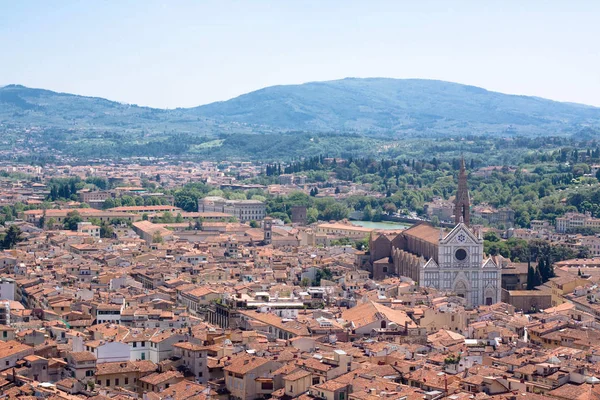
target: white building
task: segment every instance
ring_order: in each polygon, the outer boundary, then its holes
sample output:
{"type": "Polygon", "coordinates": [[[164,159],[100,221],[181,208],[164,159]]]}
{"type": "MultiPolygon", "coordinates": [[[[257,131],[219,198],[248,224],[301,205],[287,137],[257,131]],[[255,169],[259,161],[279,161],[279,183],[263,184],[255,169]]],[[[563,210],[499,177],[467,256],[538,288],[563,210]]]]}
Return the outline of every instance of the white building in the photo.
{"type": "Polygon", "coordinates": [[[562,217],[558,217],[555,222],[556,226],[556,232],[562,233],[566,233],[570,229],[585,228],[600,229],[600,219],[596,218],[593,218],[589,212],[584,213],[567,213],[562,217]]]}
{"type": "Polygon", "coordinates": [[[581,245],[588,248],[590,252],[593,257],[597,257],[600,256],[600,237],[594,236],[583,236],[581,239],[581,245]]]}
{"type": "Polygon", "coordinates": [[[130,352],[129,345],[125,343],[115,341],[95,340],[93,341],[85,342],[85,351],[91,352],[96,356],[98,364],[102,363],[111,362],[126,361],[130,360],[130,352]]]}
{"type": "Polygon", "coordinates": [[[15,300],[15,283],[13,279],[7,278],[0,278],[0,299],[3,300],[11,300],[11,301],[15,300]]]}
{"type": "Polygon", "coordinates": [[[262,220],[266,214],[266,207],[263,202],[256,200],[227,200],[218,196],[208,196],[198,202],[198,212],[219,212],[228,214],[234,216],[241,222],[262,220]]]}
{"type": "Polygon", "coordinates": [[[180,342],[187,340],[187,336],[180,334],[173,334],[170,329],[156,334],[150,339],[149,359],[153,362],[157,364],[160,362],[173,356],[173,345],[180,342]]]}
{"type": "Polygon", "coordinates": [[[439,266],[432,257],[421,269],[420,274],[421,286],[435,288],[442,291],[452,292],[466,300],[467,304],[476,307],[480,305],[490,305],[501,301],[501,266],[497,266],[491,259],[483,259],[483,240],[480,234],[476,235],[461,221],[449,234],[439,240],[438,258],[439,266]]]}
{"type": "Polygon", "coordinates": [[[96,308],[96,321],[100,324],[104,323],[108,323],[121,324],[121,313],[125,305],[113,304],[99,304],[96,308]]]}
{"type": "Polygon", "coordinates": [[[150,359],[150,355],[151,335],[144,336],[139,336],[132,340],[129,338],[125,338],[129,346],[130,356],[129,358],[131,361],[144,360],[150,359]]]}
{"type": "Polygon", "coordinates": [[[94,238],[99,239],[100,237],[100,227],[92,224],[89,222],[79,222],[77,225],[77,232],[87,234],[94,238]]]}

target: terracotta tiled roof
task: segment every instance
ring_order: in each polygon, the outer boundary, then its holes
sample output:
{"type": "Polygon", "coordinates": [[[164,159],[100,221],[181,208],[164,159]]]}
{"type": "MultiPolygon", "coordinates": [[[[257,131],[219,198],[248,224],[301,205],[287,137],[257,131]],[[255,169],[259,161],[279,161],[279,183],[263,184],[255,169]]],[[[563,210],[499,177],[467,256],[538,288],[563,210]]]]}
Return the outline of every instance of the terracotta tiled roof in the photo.
{"type": "Polygon", "coordinates": [[[154,373],[139,379],[139,381],[153,385],[158,385],[162,383],[172,379],[176,379],[180,378],[183,379],[183,375],[177,371],[168,371],[161,373],[154,373]]]}
{"type": "Polygon", "coordinates": [[[432,226],[426,223],[421,223],[410,228],[404,231],[403,235],[407,236],[411,236],[416,238],[421,239],[432,244],[438,245],[439,243],[440,229],[432,226]]]}
{"type": "Polygon", "coordinates": [[[225,367],[224,370],[230,372],[243,375],[252,370],[270,361],[266,359],[259,357],[247,355],[240,355],[242,356],[235,357],[231,360],[231,364],[225,367]]]}
{"type": "Polygon", "coordinates": [[[85,351],[80,351],[82,352],[71,352],[70,355],[73,360],[78,362],[85,361],[96,361],[96,357],[93,353],[85,351]]]}
{"type": "Polygon", "coordinates": [[[342,319],[353,323],[355,328],[359,328],[372,323],[383,318],[395,323],[403,328],[406,324],[410,327],[417,327],[414,322],[404,311],[392,309],[375,302],[370,301],[347,310],[342,313],[342,319]]]}
{"type": "Polygon", "coordinates": [[[296,381],[300,379],[304,378],[310,375],[311,375],[311,373],[307,371],[303,370],[299,370],[285,376],[283,379],[289,381],[296,381]]]}

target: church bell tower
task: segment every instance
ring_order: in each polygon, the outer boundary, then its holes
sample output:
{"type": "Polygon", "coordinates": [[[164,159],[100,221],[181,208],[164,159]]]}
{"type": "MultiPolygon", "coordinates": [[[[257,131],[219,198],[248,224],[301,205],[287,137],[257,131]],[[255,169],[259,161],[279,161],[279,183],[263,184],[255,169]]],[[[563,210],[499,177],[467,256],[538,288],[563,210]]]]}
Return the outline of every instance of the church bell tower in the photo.
{"type": "Polygon", "coordinates": [[[265,217],[263,221],[263,226],[264,236],[263,240],[264,244],[268,245],[272,243],[272,218],[268,217],[265,217]]]}
{"type": "Polygon", "coordinates": [[[469,226],[470,222],[470,199],[467,182],[467,175],[465,165],[464,158],[461,158],[459,175],[458,178],[458,187],[456,196],[455,201],[455,206],[454,210],[455,222],[457,224],[461,222],[469,226]]]}

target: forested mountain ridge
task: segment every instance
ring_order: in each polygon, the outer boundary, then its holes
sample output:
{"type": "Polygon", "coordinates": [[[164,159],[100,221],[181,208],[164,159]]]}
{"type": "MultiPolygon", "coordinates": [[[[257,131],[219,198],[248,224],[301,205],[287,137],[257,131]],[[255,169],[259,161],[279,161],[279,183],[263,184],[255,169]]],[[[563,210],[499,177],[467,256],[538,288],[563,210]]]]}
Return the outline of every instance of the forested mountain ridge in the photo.
{"type": "Polygon", "coordinates": [[[542,132],[546,129],[565,129],[575,125],[600,124],[600,109],[571,103],[564,103],[533,97],[508,95],[466,85],[431,80],[373,78],[349,78],[332,81],[267,87],[229,100],[192,108],[168,110],[130,105],[94,97],[88,97],[11,85],[0,88],[0,119],[3,123],[61,128],[92,129],[147,129],[149,133],[175,129],[185,132],[208,134],[221,129],[229,131],[245,126],[252,130],[260,131],[381,132],[409,132],[430,131],[438,133],[479,133],[515,130],[522,134],[542,132]]]}
{"type": "Polygon", "coordinates": [[[485,90],[477,87],[434,80],[372,78],[348,78],[342,80],[270,87],[246,94],[224,102],[214,103],[196,108],[197,114],[220,121],[250,124],[284,130],[378,132],[407,132],[460,133],[464,134],[513,131],[524,134],[531,133],[543,133],[547,130],[557,131],[578,124],[598,124],[600,120],[600,109],[577,104],[557,102],[536,97],[509,95],[485,90]]]}
{"type": "Polygon", "coordinates": [[[387,149],[394,139],[463,137],[477,135],[487,137],[530,136],[572,136],[593,139],[598,136],[600,124],[600,108],[524,96],[508,95],[466,85],[431,80],[373,78],[348,78],[340,80],[268,87],[229,100],[197,107],[166,110],[127,104],[94,97],[88,97],[11,85],[0,87],[0,152],[9,155],[20,149],[36,153],[50,150],[54,153],[84,157],[170,156],[197,155],[225,158],[230,156],[260,158],[270,155],[295,157],[321,153],[374,153],[387,149]]]}
{"type": "Polygon", "coordinates": [[[176,110],[166,110],[125,104],[96,97],[89,97],[57,92],[41,89],[34,89],[19,85],[10,85],[0,88],[0,123],[12,126],[67,129],[75,131],[86,131],[109,130],[117,132],[138,131],[146,131],[150,133],[156,133],[175,128],[186,132],[192,128],[200,130],[206,125],[196,117],[192,122],[189,118],[182,117],[182,113],[176,110]]]}

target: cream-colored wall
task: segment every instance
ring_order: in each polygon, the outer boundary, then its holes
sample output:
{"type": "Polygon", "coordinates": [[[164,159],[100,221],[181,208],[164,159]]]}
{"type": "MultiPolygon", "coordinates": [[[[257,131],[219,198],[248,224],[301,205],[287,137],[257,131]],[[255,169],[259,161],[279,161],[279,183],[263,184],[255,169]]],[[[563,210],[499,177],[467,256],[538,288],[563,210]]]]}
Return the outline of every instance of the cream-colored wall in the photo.
{"type": "Polygon", "coordinates": [[[285,381],[285,393],[291,397],[295,397],[307,391],[312,383],[312,374],[300,379],[293,381],[285,381]]]}

